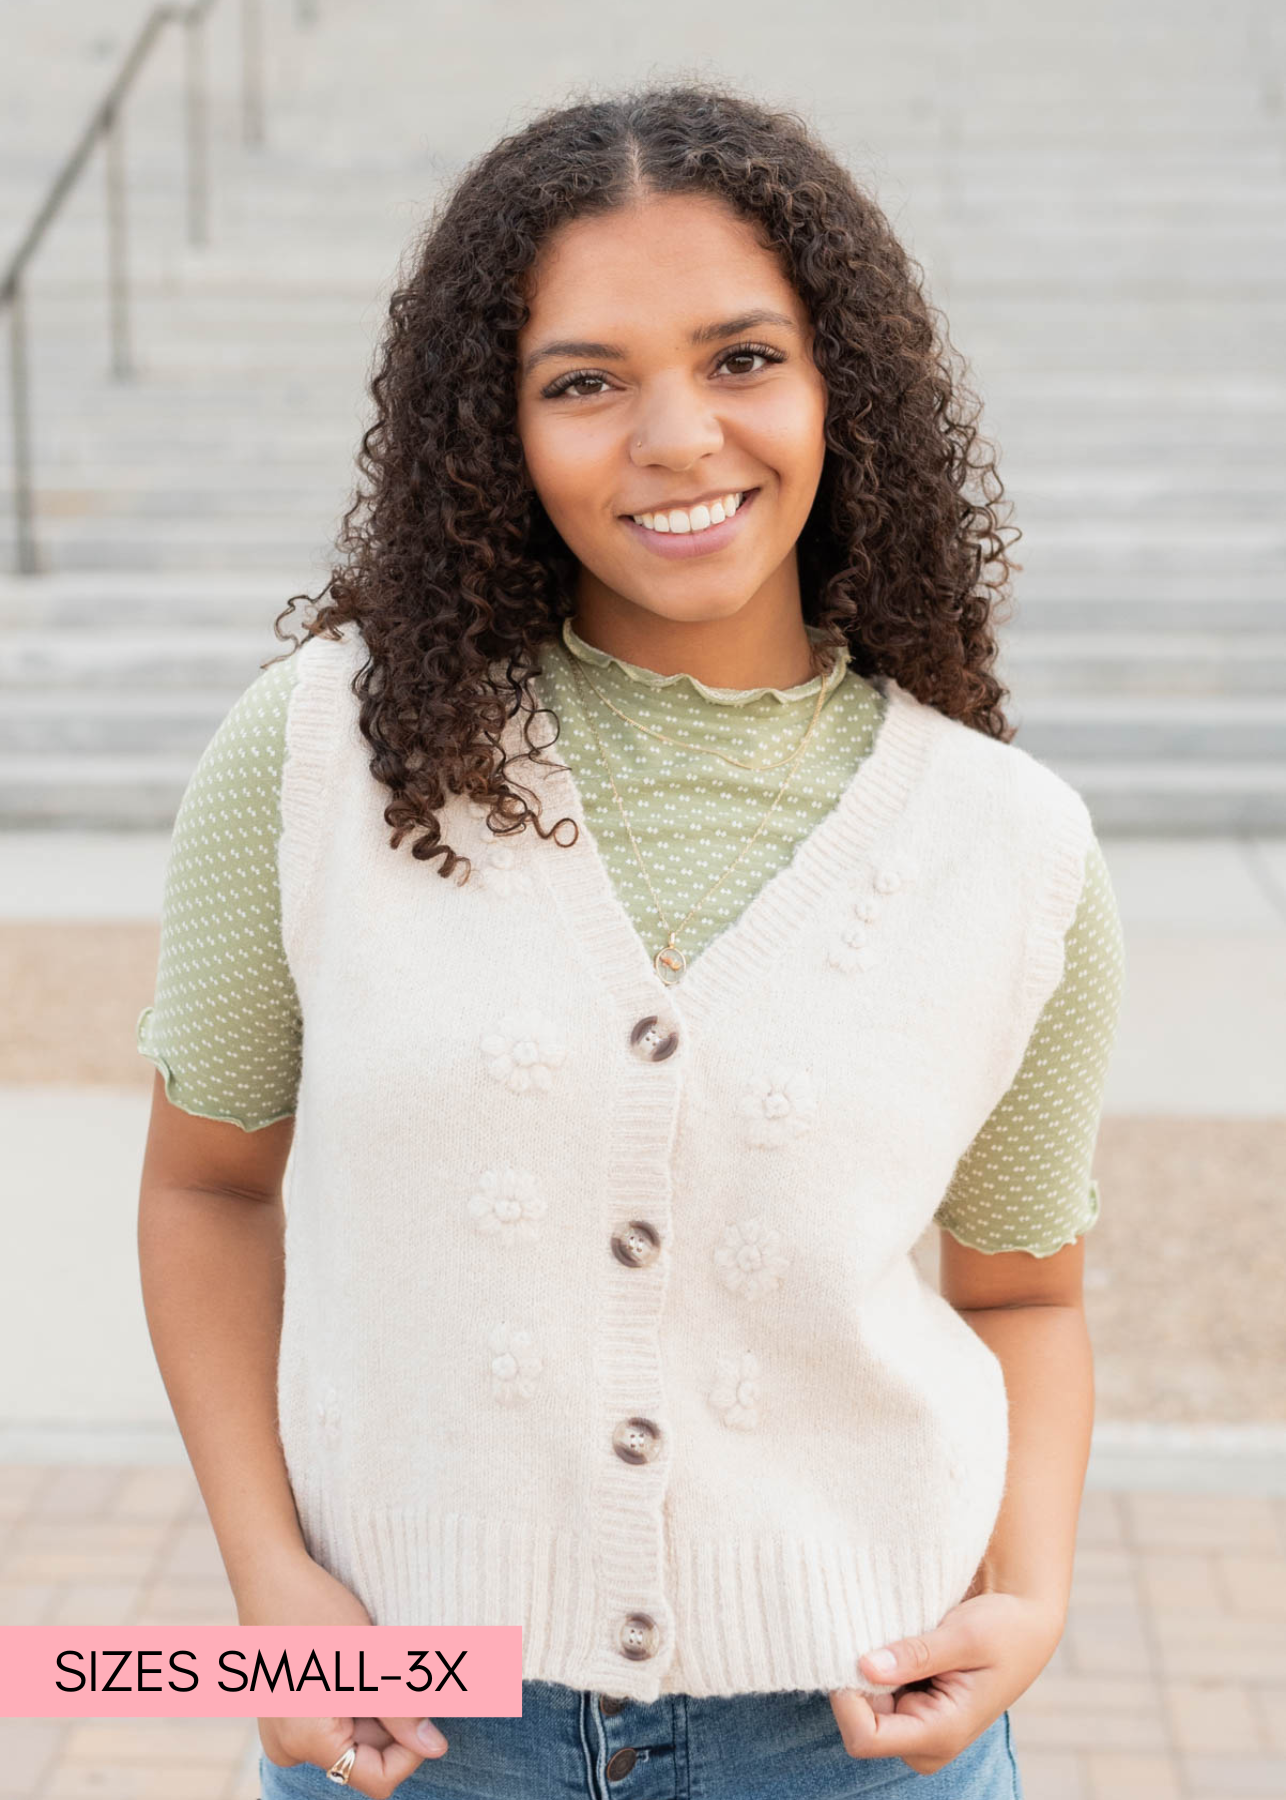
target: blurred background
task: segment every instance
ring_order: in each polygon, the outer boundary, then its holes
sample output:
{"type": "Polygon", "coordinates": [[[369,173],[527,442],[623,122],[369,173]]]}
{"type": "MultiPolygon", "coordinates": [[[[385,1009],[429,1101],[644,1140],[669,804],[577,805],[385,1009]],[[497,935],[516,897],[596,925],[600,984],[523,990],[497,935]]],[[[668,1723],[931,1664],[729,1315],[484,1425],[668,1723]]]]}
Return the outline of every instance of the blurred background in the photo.
{"type": "MultiPolygon", "coordinates": [[[[1128,982],[1096,1161],[1103,1217],[1087,1239],[1087,1301],[1098,1360],[1098,1416],[1072,1610],[1057,1656],[1012,1712],[1027,1800],[1212,1800],[1286,1793],[1286,325],[1286,15],[1267,0],[1090,0],[1073,8],[1008,0],[747,4],[737,10],[509,0],[231,0],[156,8],[137,0],[0,0],[0,625],[0,1176],[10,1257],[0,1325],[0,1623],[235,1622],[220,1562],[153,1360],[138,1289],[134,1218],[153,1067],[134,1050],[134,1021],[152,996],[168,833],[187,778],[220,719],[277,646],[270,623],[290,595],[321,586],[368,409],[367,374],[401,252],[454,170],[540,107],[624,80],[714,74],[804,113],[888,212],[969,366],[1024,540],[1001,666],[1022,744],[1081,789],[1104,843],[1126,929],[1128,982]]],[[[0,1721],[0,1800],[87,1795],[254,1800],[257,1736],[238,1722],[0,1721]]]]}

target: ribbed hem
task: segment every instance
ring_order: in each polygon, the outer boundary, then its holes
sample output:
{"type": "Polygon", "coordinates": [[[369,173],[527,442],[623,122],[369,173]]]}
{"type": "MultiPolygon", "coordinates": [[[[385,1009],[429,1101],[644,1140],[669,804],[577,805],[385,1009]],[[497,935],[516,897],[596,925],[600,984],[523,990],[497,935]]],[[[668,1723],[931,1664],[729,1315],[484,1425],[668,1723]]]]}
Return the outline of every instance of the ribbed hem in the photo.
{"type": "Polygon", "coordinates": [[[911,1561],[902,1549],[896,1563],[876,1549],[776,1536],[679,1545],[667,1567],[676,1643],[673,1655],[635,1662],[608,1647],[608,1627],[616,1627],[616,1602],[589,1579],[596,1558],[589,1536],[458,1514],[435,1514],[411,1508],[362,1512],[321,1490],[294,1484],[295,1499],[310,1554],[356,1594],[377,1625],[522,1627],[522,1676],[649,1701],[671,1691],[704,1696],[849,1687],[868,1693],[891,1691],[861,1675],[857,1659],[869,1649],[933,1628],[966,1590],[985,1544],[964,1564],[948,1565],[935,1541],[922,1541],[911,1561]]]}

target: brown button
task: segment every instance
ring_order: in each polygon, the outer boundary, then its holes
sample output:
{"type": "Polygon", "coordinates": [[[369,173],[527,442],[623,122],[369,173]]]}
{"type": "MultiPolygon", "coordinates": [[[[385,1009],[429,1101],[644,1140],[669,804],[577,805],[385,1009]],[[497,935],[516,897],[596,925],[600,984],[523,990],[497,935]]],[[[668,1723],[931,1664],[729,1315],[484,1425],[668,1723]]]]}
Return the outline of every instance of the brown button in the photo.
{"type": "Polygon", "coordinates": [[[649,1658],[655,1654],[660,1642],[660,1633],[655,1621],[650,1615],[641,1612],[627,1615],[620,1626],[618,1641],[622,1653],[631,1660],[641,1660],[649,1658]]]}
{"type": "Polygon", "coordinates": [[[606,1716],[614,1716],[623,1710],[628,1703],[626,1698],[604,1694],[600,1696],[599,1707],[601,1713],[606,1716]]]}
{"type": "Polygon", "coordinates": [[[612,1235],[611,1249],[619,1261],[629,1267],[645,1267],[655,1261],[660,1251],[660,1238],[654,1227],[646,1221],[632,1220],[612,1235]]]}
{"type": "Polygon", "coordinates": [[[636,1054],[646,1061],[658,1062],[672,1055],[678,1044],[678,1032],[663,1028],[657,1015],[649,1015],[636,1022],[631,1032],[630,1043],[636,1054]]]}
{"type": "Polygon", "coordinates": [[[629,1774],[637,1763],[637,1752],[634,1748],[626,1747],[616,1752],[606,1764],[606,1773],[609,1780],[618,1780],[629,1774]]]}
{"type": "Polygon", "coordinates": [[[613,1433],[613,1447],[617,1455],[625,1462],[636,1465],[651,1462],[659,1454],[660,1434],[658,1427],[649,1419],[642,1417],[633,1417],[618,1423],[613,1433]]]}

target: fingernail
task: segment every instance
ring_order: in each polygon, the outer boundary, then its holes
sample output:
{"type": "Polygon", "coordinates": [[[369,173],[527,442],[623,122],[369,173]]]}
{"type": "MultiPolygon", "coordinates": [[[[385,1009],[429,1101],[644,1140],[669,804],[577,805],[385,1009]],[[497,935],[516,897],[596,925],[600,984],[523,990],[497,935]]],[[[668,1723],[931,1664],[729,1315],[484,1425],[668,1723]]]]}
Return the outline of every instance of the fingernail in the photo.
{"type": "Polygon", "coordinates": [[[889,1649],[880,1649],[867,1654],[866,1660],[875,1668],[883,1672],[891,1671],[896,1665],[896,1655],[889,1649]]]}
{"type": "Polygon", "coordinates": [[[417,1736],[425,1748],[430,1750],[439,1751],[446,1748],[446,1740],[444,1736],[430,1720],[421,1720],[417,1728],[417,1736]]]}

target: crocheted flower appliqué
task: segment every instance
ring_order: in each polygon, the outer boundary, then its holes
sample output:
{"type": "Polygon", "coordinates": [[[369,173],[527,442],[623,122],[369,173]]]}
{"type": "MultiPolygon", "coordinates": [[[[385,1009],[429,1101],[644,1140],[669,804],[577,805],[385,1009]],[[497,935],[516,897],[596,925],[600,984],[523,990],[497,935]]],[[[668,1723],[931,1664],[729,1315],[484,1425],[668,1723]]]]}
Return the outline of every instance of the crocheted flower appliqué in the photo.
{"type": "Polygon", "coordinates": [[[322,1436],[327,1445],[333,1447],[337,1445],[340,1439],[342,1423],[337,1389],[332,1385],[328,1385],[317,1404],[316,1410],[322,1436]]]}
{"type": "Polygon", "coordinates": [[[718,1357],[716,1361],[716,1382],[709,1396],[711,1404],[729,1427],[752,1431],[759,1424],[758,1401],[759,1364],[755,1356],[747,1350],[738,1357],[718,1357]]]}
{"type": "Polygon", "coordinates": [[[530,871],[523,867],[517,851],[509,844],[488,841],[471,859],[475,878],[482,888],[503,898],[529,894],[535,889],[530,871]]]}
{"type": "Polygon", "coordinates": [[[566,1059],[566,1048],[557,1025],[536,1007],[525,1007],[511,1010],[479,1041],[489,1074],[518,1094],[534,1089],[547,1090],[551,1087],[554,1073],[566,1059]]]}
{"type": "Polygon", "coordinates": [[[535,1240],[539,1234],[538,1222],[546,1212],[546,1200],[538,1190],[535,1177],[528,1172],[506,1167],[484,1170],[468,1203],[468,1210],[479,1233],[496,1238],[504,1244],[535,1240]]]}
{"type": "Polygon", "coordinates": [[[816,1116],[817,1100],[810,1072],[806,1069],[793,1069],[779,1066],[749,1082],[738,1108],[747,1121],[747,1134],[751,1144],[760,1147],[779,1147],[811,1128],[816,1116]]]}
{"type": "Polygon", "coordinates": [[[722,1241],[714,1250],[714,1260],[719,1277],[726,1287],[741,1298],[752,1300],[777,1288],[789,1266],[785,1243],[779,1232],[765,1225],[761,1219],[751,1218],[727,1224],[724,1229],[722,1241]]]}
{"type": "Polygon", "coordinates": [[[531,1333],[502,1322],[493,1329],[489,1336],[491,1389],[493,1397],[500,1405],[511,1406],[520,1404],[532,1398],[543,1366],[542,1360],[535,1350],[531,1333]]]}

